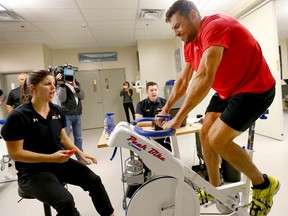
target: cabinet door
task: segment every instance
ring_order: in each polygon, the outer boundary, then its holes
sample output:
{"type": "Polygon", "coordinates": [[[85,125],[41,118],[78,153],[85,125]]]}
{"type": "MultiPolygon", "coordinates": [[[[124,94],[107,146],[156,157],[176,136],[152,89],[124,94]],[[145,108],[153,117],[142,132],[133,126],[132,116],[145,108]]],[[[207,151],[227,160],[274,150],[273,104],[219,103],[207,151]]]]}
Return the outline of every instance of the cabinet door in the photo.
{"type": "Polygon", "coordinates": [[[102,85],[103,103],[104,111],[105,113],[109,112],[113,112],[114,114],[114,123],[116,124],[120,121],[126,121],[125,114],[123,106],[123,99],[120,95],[120,90],[121,92],[123,84],[125,81],[125,71],[124,67],[119,69],[109,69],[99,70],[100,72],[101,81],[102,85]]]}
{"type": "Polygon", "coordinates": [[[126,120],[122,100],[124,100],[120,96],[120,91],[125,80],[125,69],[119,69],[109,69],[89,71],[78,71],[76,74],[76,79],[80,82],[81,86],[85,92],[85,98],[82,102],[83,107],[82,120],[82,129],[86,129],[97,128],[103,127],[105,113],[110,112],[114,112],[114,123],[117,124],[120,120],[126,120]]]}
{"type": "Polygon", "coordinates": [[[81,88],[84,90],[85,96],[84,100],[82,100],[82,129],[87,129],[103,127],[104,116],[103,105],[102,89],[100,75],[98,70],[94,70],[96,71],[78,71],[76,74],[76,80],[81,83],[81,88]]]}

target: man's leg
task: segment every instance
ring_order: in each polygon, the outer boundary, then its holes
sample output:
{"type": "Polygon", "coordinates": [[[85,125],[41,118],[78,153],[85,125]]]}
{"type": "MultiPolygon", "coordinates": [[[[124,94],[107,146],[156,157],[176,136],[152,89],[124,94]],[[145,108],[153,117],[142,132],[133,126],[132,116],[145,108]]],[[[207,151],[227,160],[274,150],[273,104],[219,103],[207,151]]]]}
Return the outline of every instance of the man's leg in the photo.
{"type": "Polygon", "coordinates": [[[209,144],[221,157],[227,161],[234,167],[246,175],[251,181],[253,185],[253,191],[252,200],[250,208],[250,216],[263,216],[267,215],[270,211],[273,203],[273,198],[280,188],[280,184],[278,180],[271,176],[263,175],[254,164],[252,160],[245,150],[240,147],[240,146],[233,142],[234,138],[238,136],[241,132],[236,131],[227,125],[219,118],[218,118],[211,127],[208,133],[209,140],[209,144]]]}
{"type": "MultiPolygon", "coordinates": [[[[251,180],[253,185],[258,185],[263,183],[264,181],[263,175],[254,164],[251,159],[247,152],[240,147],[240,146],[233,142],[234,138],[240,135],[242,133],[233,129],[227,125],[218,117],[211,126],[206,136],[209,139],[206,139],[206,149],[208,145],[213,150],[234,167],[243,173],[251,180]]],[[[207,159],[208,163],[211,163],[211,159],[205,155],[205,149],[203,148],[205,160],[205,164],[207,159]]],[[[213,179],[216,177],[212,176],[210,177],[213,179]]]]}
{"type": "Polygon", "coordinates": [[[65,116],[66,120],[66,126],[65,130],[68,137],[70,137],[71,127],[73,119],[73,116],[69,115],[67,115],[65,116]]]}
{"type": "Polygon", "coordinates": [[[75,145],[82,151],[83,151],[82,142],[82,128],[81,119],[81,115],[74,115],[74,118],[72,124],[72,128],[73,132],[74,140],[75,145]]]}
{"type": "Polygon", "coordinates": [[[239,146],[233,142],[233,139],[241,133],[231,128],[219,119],[220,113],[207,112],[205,117],[201,131],[200,136],[205,164],[207,169],[210,183],[215,186],[219,186],[221,184],[220,177],[219,168],[220,160],[220,156],[227,161],[234,167],[245,174],[249,178],[251,179],[252,183],[256,185],[264,182],[263,176],[262,174],[253,163],[246,151],[239,146]]]}
{"type": "Polygon", "coordinates": [[[210,146],[209,141],[208,133],[212,124],[213,124],[218,117],[219,117],[220,113],[216,113],[208,112],[210,113],[206,113],[202,128],[201,129],[199,136],[200,134],[200,143],[201,141],[203,155],[209,178],[209,182],[213,185],[218,187],[221,183],[219,170],[220,158],[219,154],[210,146]]]}

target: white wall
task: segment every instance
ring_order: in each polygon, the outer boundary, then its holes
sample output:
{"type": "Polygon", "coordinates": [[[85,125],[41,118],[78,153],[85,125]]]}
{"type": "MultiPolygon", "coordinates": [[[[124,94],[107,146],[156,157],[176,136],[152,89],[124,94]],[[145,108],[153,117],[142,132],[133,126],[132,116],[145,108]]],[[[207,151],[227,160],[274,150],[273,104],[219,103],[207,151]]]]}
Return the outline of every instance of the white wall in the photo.
{"type": "Polygon", "coordinates": [[[19,72],[26,71],[37,68],[38,69],[43,69],[44,67],[43,50],[43,46],[44,45],[40,44],[18,45],[20,44],[16,45],[2,45],[0,48],[0,73],[5,72],[5,73],[10,72],[19,72]]]}
{"type": "MultiPolygon", "coordinates": [[[[138,43],[138,48],[140,68],[141,81],[145,84],[146,81],[153,81],[157,83],[159,88],[159,96],[164,98],[164,88],[166,81],[176,78],[176,69],[174,51],[174,44],[173,40],[139,40],[138,43]]],[[[147,97],[146,88],[143,92],[143,98],[147,97]]]]}
{"type": "Polygon", "coordinates": [[[283,75],[282,79],[288,79],[288,53],[287,40],[285,39],[279,39],[279,43],[281,50],[282,67],[282,77],[283,75]]]}
{"type": "Polygon", "coordinates": [[[278,39],[277,27],[275,14],[274,1],[271,1],[255,11],[240,20],[241,23],[246,26],[257,40],[262,48],[263,54],[268,64],[273,75],[276,80],[276,95],[273,104],[270,106],[269,111],[268,120],[258,120],[256,124],[256,132],[263,135],[276,139],[283,140],[283,116],[282,105],[281,86],[280,73],[279,62],[278,39]]]}

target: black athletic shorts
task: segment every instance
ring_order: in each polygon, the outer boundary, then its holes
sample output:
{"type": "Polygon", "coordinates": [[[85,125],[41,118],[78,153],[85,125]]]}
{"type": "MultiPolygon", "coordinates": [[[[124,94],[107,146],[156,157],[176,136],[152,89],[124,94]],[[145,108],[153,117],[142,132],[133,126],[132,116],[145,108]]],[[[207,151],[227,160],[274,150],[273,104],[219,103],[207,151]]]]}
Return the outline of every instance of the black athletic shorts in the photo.
{"type": "Polygon", "coordinates": [[[275,86],[263,93],[258,94],[252,93],[241,93],[231,97],[231,98],[224,100],[221,99],[217,93],[213,95],[207,108],[205,112],[218,112],[222,113],[220,119],[229,126],[235,130],[243,132],[251,126],[268,108],[272,104],[275,94],[275,86]]]}

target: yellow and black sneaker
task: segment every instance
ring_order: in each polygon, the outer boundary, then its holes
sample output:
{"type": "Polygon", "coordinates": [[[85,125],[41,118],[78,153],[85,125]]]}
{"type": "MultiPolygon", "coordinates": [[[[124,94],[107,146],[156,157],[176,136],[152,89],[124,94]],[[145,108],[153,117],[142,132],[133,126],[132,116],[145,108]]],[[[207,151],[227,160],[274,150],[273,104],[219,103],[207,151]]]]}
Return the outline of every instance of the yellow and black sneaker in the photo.
{"type": "Polygon", "coordinates": [[[279,181],[273,177],[265,175],[264,174],[264,178],[267,180],[268,179],[270,184],[269,185],[266,189],[256,189],[252,187],[253,191],[252,197],[252,201],[250,205],[250,215],[253,216],[266,216],[270,212],[273,202],[273,198],[275,194],[279,191],[280,185],[279,181]]]}
{"type": "Polygon", "coordinates": [[[197,195],[201,206],[202,205],[207,204],[209,202],[215,200],[215,198],[205,192],[204,190],[200,189],[197,193],[197,195]]]}

